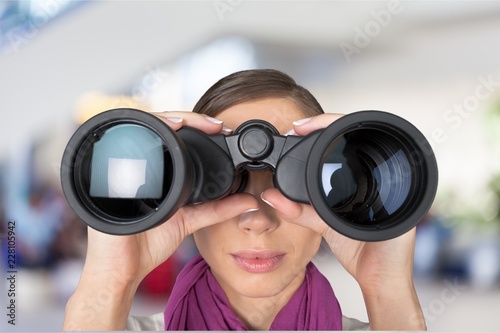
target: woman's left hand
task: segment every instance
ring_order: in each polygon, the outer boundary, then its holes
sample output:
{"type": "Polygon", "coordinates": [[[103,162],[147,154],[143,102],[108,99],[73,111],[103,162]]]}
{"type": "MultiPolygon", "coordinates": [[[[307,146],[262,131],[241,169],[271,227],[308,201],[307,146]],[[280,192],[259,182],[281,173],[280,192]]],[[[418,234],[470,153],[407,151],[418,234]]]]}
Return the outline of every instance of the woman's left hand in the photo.
{"type": "MultiPolygon", "coordinates": [[[[320,233],[329,245],[333,253],[345,269],[356,279],[363,293],[372,330],[373,329],[396,330],[425,330],[425,323],[420,305],[413,284],[413,257],[415,242],[415,228],[405,234],[393,239],[379,242],[364,242],[355,240],[340,234],[328,226],[317,214],[312,206],[291,201],[282,195],[278,189],[273,188],[262,192],[262,199],[273,205],[283,218],[291,223],[295,223],[320,233]]],[[[294,131],[299,135],[306,135],[313,131],[327,126],[342,116],[338,114],[324,114],[294,123],[294,131]]]]}

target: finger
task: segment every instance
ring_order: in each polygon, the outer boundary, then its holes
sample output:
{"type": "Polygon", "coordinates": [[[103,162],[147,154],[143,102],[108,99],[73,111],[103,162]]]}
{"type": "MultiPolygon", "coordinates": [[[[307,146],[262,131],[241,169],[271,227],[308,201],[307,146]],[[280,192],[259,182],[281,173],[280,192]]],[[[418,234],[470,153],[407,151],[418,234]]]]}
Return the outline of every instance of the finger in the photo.
{"type": "Polygon", "coordinates": [[[223,125],[221,132],[218,134],[222,134],[227,135],[233,134],[233,129],[230,128],[225,125],[223,125]]]}
{"type": "Polygon", "coordinates": [[[185,207],[179,211],[180,213],[179,218],[186,231],[186,235],[194,232],[202,228],[232,219],[246,212],[258,210],[259,206],[257,199],[253,195],[245,193],[239,193],[225,197],[225,198],[196,205],[185,207]]]}
{"type": "Polygon", "coordinates": [[[177,130],[183,126],[187,126],[199,129],[205,133],[210,134],[214,134],[223,133],[224,126],[223,125],[223,121],[215,118],[200,114],[186,111],[170,111],[166,112],[152,113],[158,117],[162,120],[173,129],[177,130]]]}
{"type": "Polygon", "coordinates": [[[325,234],[328,228],[326,224],[317,214],[312,206],[298,203],[290,200],[281,194],[279,190],[275,188],[270,188],[261,193],[261,199],[279,212],[280,216],[289,222],[303,226],[323,235],[325,234]]]}
{"type": "Polygon", "coordinates": [[[184,119],[180,117],[175,117],[172,115],[166,116],[160,115],[156,115],[156,116],[167,124],[172,130],[176,131],[182,127],[184,119]]]}
{"type": "Polygon", "coordinates": [[[316,130],[321,129],[326,127],[336,120],[342,117],[342,114],[332,113],[327,113],[316,116],[308,118],[301,119],[293,122],[294,127],[293,128],[296,134],[304,136],[316,130]]]}

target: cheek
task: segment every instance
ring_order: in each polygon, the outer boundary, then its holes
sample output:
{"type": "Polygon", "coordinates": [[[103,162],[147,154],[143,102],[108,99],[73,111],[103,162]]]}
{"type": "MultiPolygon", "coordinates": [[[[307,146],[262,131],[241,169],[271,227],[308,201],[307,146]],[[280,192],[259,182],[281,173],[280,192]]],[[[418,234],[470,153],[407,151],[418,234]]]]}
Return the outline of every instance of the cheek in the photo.
{"type": "Polygon", "coordinates": [[[219,253],[224,250],[224,245],[226,240],[232,237],[228,235],[230,227],[230,223],[228,222],[221,223],[203,228],[193,233],[194,240],[197,247],[200,253],[205,258],[210,257],[217,253],[219,253]]]}
{"type": "Polygon", "coordinates": [[[213,246],[214,237],[216,237],[217,233],[212,231],[212,227],[208,227],[201,229],[193,233],[194,240],[197,247],[199,251],[204,257],[207,253],[213,246]]]}
{"type": "Polygon", "coordinates": [[[295,252],[300,256],[308,260],[312,259],[320,248],[322,236],[317,233],[305,228],[297,226],[298,230],[294,230],[293,236],[294,235],[292,243],[293,243],[295,248],[295,252]]]}

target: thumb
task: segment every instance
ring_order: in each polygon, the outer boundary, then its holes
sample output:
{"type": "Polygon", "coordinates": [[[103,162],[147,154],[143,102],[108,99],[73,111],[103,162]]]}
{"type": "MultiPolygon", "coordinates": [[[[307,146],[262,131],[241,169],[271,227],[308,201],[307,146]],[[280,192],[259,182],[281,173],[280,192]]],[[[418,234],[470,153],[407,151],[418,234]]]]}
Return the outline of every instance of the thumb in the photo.
{"type": "Polygon", "coordinates": [[[342,117],[342,114],[332,113],[326,113],[320,115],[309,118],[305,118],[300,120],[298,120],[293,123],[294,127],[294,131],[299,135],[306,135],[316,130],[321,129],[326,127],[336,120],[342,117]]]}
{"type": "Polygon", "coordinates": [[[259,208],[258,201],[253,195],[246,193],[237,193],[218,200],[208,202],[182,208],[178,217],[185,228],[188,235],[204,227],[223,222],[236,217],[246,212],[258,210],[259,208]]]}
{"type": "Polygon", "coordinates": [[[281,216],[289,222],[303,226],[323,235],[327,232],[328,226],[317,214],[312,206],[295,202],[283,196],[279,190],[275,188],[270,188],[261,193],[261,199],[269,205],[277,210],[281,216]]]}

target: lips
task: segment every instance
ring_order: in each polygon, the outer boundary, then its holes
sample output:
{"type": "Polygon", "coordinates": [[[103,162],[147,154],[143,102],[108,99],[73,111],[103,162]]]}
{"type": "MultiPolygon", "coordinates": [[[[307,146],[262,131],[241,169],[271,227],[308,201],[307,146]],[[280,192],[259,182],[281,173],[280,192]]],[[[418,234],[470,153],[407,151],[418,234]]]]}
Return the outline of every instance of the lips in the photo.
{"type": "Polygon", "coordinates": [[[253,273],[264,273],[272,271],[278,267],[282,262],[285,256],[285,253],[271,250],[245,250],[231,254],[237,266],[242,269],[248,272],[253,273]]]}

